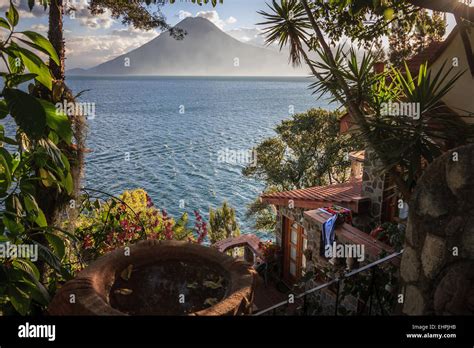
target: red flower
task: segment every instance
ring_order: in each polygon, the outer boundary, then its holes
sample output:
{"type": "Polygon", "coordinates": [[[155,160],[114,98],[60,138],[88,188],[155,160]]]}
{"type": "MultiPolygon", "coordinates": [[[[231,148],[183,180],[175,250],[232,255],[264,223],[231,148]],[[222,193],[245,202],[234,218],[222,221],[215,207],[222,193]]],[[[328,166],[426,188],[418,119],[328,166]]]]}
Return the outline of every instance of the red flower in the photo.
{"type": "Polygon", "coordinates": [[[93,244],[93,240],[91,236],[90,235],[86,235],[83,242],[83,247],[84,249],[88,249],[92,248],[93,244]]]}

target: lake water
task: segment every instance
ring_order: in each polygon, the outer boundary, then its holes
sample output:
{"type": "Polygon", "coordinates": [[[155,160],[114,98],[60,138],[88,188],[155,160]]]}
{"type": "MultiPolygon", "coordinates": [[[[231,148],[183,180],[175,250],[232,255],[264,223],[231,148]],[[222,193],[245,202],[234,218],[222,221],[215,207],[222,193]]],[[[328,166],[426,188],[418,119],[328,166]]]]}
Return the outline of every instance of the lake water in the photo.
{"type": "Polygon", "coordinates": [[[291,117],[290,112],[300,113],[312,107],[327,106],[325,101],[318,101],[308,88],[311,80],[307,78],[246,78],[114,77],[99,78],[77,77],[68,79],[68,84],[76,93],[82,90],[91,89],[80,98],[80,102],[95,103],[95,117],[89,121],[88,147],[93,150],[86,158],[86,187],[103,190],[116,195],[127,189],[144,188],[158,207],[177,217],[187,210],[191,214],[197,208],[207,219],[209,206],[218,207],[225,199],[235,208],[242,232],[255,232],[252,220],[245,217],[246,208],[261,192],[264,186],[262,182],[244,177],[241,173],[244,163],[234,163],[222,160],[222,154],[234,151],[247,151],[264,139],[275,134],[273,129],[282,120],[291,117]]]}

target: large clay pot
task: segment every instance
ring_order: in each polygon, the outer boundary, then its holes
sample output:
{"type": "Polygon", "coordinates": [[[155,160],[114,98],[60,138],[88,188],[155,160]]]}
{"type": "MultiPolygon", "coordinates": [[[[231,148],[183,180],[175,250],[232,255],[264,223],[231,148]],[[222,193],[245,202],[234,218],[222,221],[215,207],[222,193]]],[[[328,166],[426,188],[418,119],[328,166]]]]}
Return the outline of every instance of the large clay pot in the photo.
{"type": "Polygon", "coordinates": [[[49,315],[194,315],[201,316],[250,314],[252,305],[256,274],[249,264],[239,261],[213,248],[186,242],[172,241],[143,241],[124,249],[118,249],[100,258],[84,270],[74,279],[68,282],[57,292],[48,309],[49,315]]]}

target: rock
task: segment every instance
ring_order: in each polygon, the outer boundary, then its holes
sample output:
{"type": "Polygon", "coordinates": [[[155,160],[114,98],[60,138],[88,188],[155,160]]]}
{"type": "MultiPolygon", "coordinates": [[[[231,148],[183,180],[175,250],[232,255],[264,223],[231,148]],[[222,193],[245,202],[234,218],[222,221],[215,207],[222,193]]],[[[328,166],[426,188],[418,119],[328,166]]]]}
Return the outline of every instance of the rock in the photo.
{"type": "Polygon", "coordinates": [[[437,315],[474,315],[474,262],[463,262],[449,266],[443,277],[435,290],[434,299],[434,308],[437,315]]]}
{"type": "Polygon", "coordinates": [[[420,271],[420,263],[417,257],[416,250],[410,247],[406,247],[404,253],[403,257],[401,262],[400,271],[401,276],[405,282],[414,282],[418,280],[420,271]]]}
{"type": "Polygon", "coordinates": [[[458,192],[466,185],[466,181],[467,177],[463,166],[459,163],[454,163],[447,165],[446,172],[446,179],[447,185],[453,194],[457,195],[458,192]]]}
{"type": "Polygon", "coordinates": [[[409,223],[407,226],[405,233],[405,242],[409,244],[407,245],[414,246],[415,242],[414,240],[413,225],[412,223],[409,223]]]}
{"type": "Polygon", "coordinates": [[[457,248],[462,251],[463,257],[474,259],[474,226],[472,225],[468,225],[462,236],[462,245],[457,248]]]}
{"type": "Polygon", "coordinates": [[[406,287],[405,298],[405,302],[403,306],[403,313],[410,315],[420,315],[424,314],[425,302],[424,298],[419,290],[414,286],[410,285],[406,287]]]}
{"type": "Polygon", "coordinates": [[[448,212],[444,204],[445,202],[439,197],[434,197],[431,192],[428,191],[421,195],[420,195],[418,203],[418,211],[420,215],[427,215],[433,218],[437,218],[447,213],[448,212]]]}
{"type": "Polygon", "coordinates": [[[434,279],[441,269],[444,263],[446,254],[446,241],[439,237],[429,234],[428,234],[425,239],[422,251],[421,258],[424,273],[427,278],[434,279]]]}

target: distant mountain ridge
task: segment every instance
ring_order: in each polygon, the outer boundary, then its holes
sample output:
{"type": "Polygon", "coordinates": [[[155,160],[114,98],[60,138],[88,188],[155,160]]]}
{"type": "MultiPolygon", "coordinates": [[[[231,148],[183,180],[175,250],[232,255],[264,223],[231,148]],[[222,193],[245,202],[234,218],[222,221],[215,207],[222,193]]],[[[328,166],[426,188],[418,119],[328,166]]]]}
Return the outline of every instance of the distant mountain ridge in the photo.
{"type": "Polygon", "coordinates": [[[282,76],[305,75],[304,68],[295,69],[289,64],[287,55],[282,53],[240,42],[224,32],[207,19],[199,17],[187,17],[176,26],[183,29],[188,33],[183,40],[177,40],[171,37],[168,33],[164,33],[140,47],[118,57],[90,69],[73,69],[68,71],[68,75],[153,75],[176,76],[282,76]]]}

